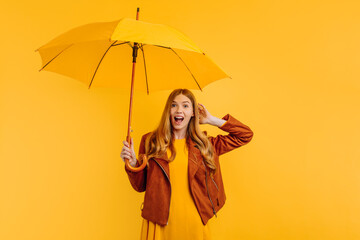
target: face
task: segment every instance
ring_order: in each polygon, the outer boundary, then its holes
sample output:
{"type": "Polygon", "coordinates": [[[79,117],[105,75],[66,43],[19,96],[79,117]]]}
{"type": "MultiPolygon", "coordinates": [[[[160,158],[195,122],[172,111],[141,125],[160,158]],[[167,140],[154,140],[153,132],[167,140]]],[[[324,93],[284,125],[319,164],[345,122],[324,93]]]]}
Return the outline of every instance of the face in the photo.
{"type": "Polygon", "coordinates": [[[170,112],[171,122],[172,126],[175,131],[182,130],[186,130],[189,122],[191,118],[194,114],[192,103],[190,99],[184,95],[180,94],[175,97],[171,105],[170,112]]]}

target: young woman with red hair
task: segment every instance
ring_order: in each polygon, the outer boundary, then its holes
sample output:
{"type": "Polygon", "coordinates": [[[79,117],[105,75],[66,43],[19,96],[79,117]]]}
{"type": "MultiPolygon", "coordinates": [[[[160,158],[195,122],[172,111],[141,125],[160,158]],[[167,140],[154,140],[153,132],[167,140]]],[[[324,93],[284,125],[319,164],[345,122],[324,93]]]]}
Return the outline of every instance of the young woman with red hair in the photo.
{"type": "Polygon", "coordinates": [[[138,158],[135,155],[132,138],[130,147],[125,140],[121,155],[122,159],[128,158],[131,166],[139,166],[144,156],[149,160],[146,168],[139,172],[133,172],[125,167],[132,187],[139,192],[145,191],[145,195],[142,210],[143,221],[141,235],[141,240],[174,240],[179,239],[184,240],[188,239],[195,240],[211,239],[210,230],[207,223],[223,206],[226,198],[220,169],[219,156],[234,149],[244,145],[251,141],[253,134],[252,130],[229,114],[220,119],[211,115],[203,105],[197,102],[192,92],[186,89],[176,89],[169,96],[165,106],[159,126],[153,131],[144,135],[141,139],[138,158]],[[208,136],[200,130],[199,124],[209,124],[218,127],[229,134],[219,135],[215,137],[208,136]]]}

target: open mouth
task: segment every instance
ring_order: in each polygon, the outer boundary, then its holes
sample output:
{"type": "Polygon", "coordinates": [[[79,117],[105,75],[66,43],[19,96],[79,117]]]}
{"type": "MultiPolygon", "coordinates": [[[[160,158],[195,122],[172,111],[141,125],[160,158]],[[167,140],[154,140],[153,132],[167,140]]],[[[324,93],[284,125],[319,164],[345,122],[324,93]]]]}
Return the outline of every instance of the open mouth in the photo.
{"type": "Polygon", "coordinates": [[[180,124],[184,119],[184,117],[174,117],[174,119],[176,123],[176,124],[180,124]]]}

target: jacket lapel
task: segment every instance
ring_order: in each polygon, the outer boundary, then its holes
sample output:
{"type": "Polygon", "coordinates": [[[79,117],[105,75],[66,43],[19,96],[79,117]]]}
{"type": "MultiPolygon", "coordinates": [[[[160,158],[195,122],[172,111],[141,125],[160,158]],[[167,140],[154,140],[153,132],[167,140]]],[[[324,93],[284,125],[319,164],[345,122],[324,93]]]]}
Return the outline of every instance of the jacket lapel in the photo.
{"type": "MultiPolygon", "coordinates": [[[[188,138],[187,142],[188,152],[188,170],[189,180],[192,179],[202,163],[202,157],[200,151],[196,146],[196,144],[190,139],[192,138],[188,138]]],[[[154,158],[161,166],[169,177],[170,179],[170,174],[168,158],[167,153],[166,153],[161,156],[156,158],[154,158]]]]}
{"type": "Polygon", "coordinates": [[[193,179],[194,176],[201,164],[202,158],[200,151],[196,146],[196,145],[189,137],[187,144],[188,142],[188,170],[189,180],[193,179]]]}
{"type": "Polygon", "coordinates": [[[154,161],[155,159],[157,163],[161,165],[161,166],[164,170],[168,177],[170,178],[170,174],[169,165],[167,153],[165,151],[165,154],[164,154],[159,157],[154,158],[154,161]]]}

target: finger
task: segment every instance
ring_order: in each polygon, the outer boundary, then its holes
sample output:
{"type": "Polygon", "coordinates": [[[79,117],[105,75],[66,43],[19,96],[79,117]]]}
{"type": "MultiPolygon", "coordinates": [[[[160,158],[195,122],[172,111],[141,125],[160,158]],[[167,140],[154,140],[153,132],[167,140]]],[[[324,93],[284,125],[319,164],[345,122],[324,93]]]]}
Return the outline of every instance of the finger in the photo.
{"type": "Polygon", "coordinates": [[[124,154],[123,152],[123,157],[127,158],[131,157],[131,154],[126,152],[124,154]]]}
{"type": "Polygon", "coordinates": [[[135,156],[135,154],[133,150],[132,152],[129,148],[128,150],[124,151],[124,153],[128,154],[133,157],[135,156]]]}
{"type": "Polygon", "coordinates": [[[130,151],[125,151],[124,154],[126,154],[130,156],[131,156],[135,155],[130,151]]]}
{"type": "Polygon", "coordinates": [[[123,155],[123,159],[127,159],[132,160],[131,154],[125,153],[123,155]]]}
{"type": "Polygon", "coordinates": [[[121,152],[121,155],[130,154],[131,154],[130,151],[126,150],[125,150],[121,152]]]}
{"type": "Polygon", "coordinates": [[[129,147],[129,145],[127,141],[123,141],[123,144],[128,147],[129,147]]]}
{"type": "Polygon", "coordinates": [[[123,161],[125,161],[125,159],[126,157],[124,153],[123,152],[120,156],[123,161]]]}
{"type": "Polygon", "coordinates": [[[124,153],[123,155],[123,159],[124,158],[131,160],[134,160],[135,159],[132,154],[128,153],[124,153]]]}
{"type": "Polygon", "coordinates": [[[199,108],[199,109],[201,113],[205,113],[206,111],[206,109],[202,104],[199,108]]]}

